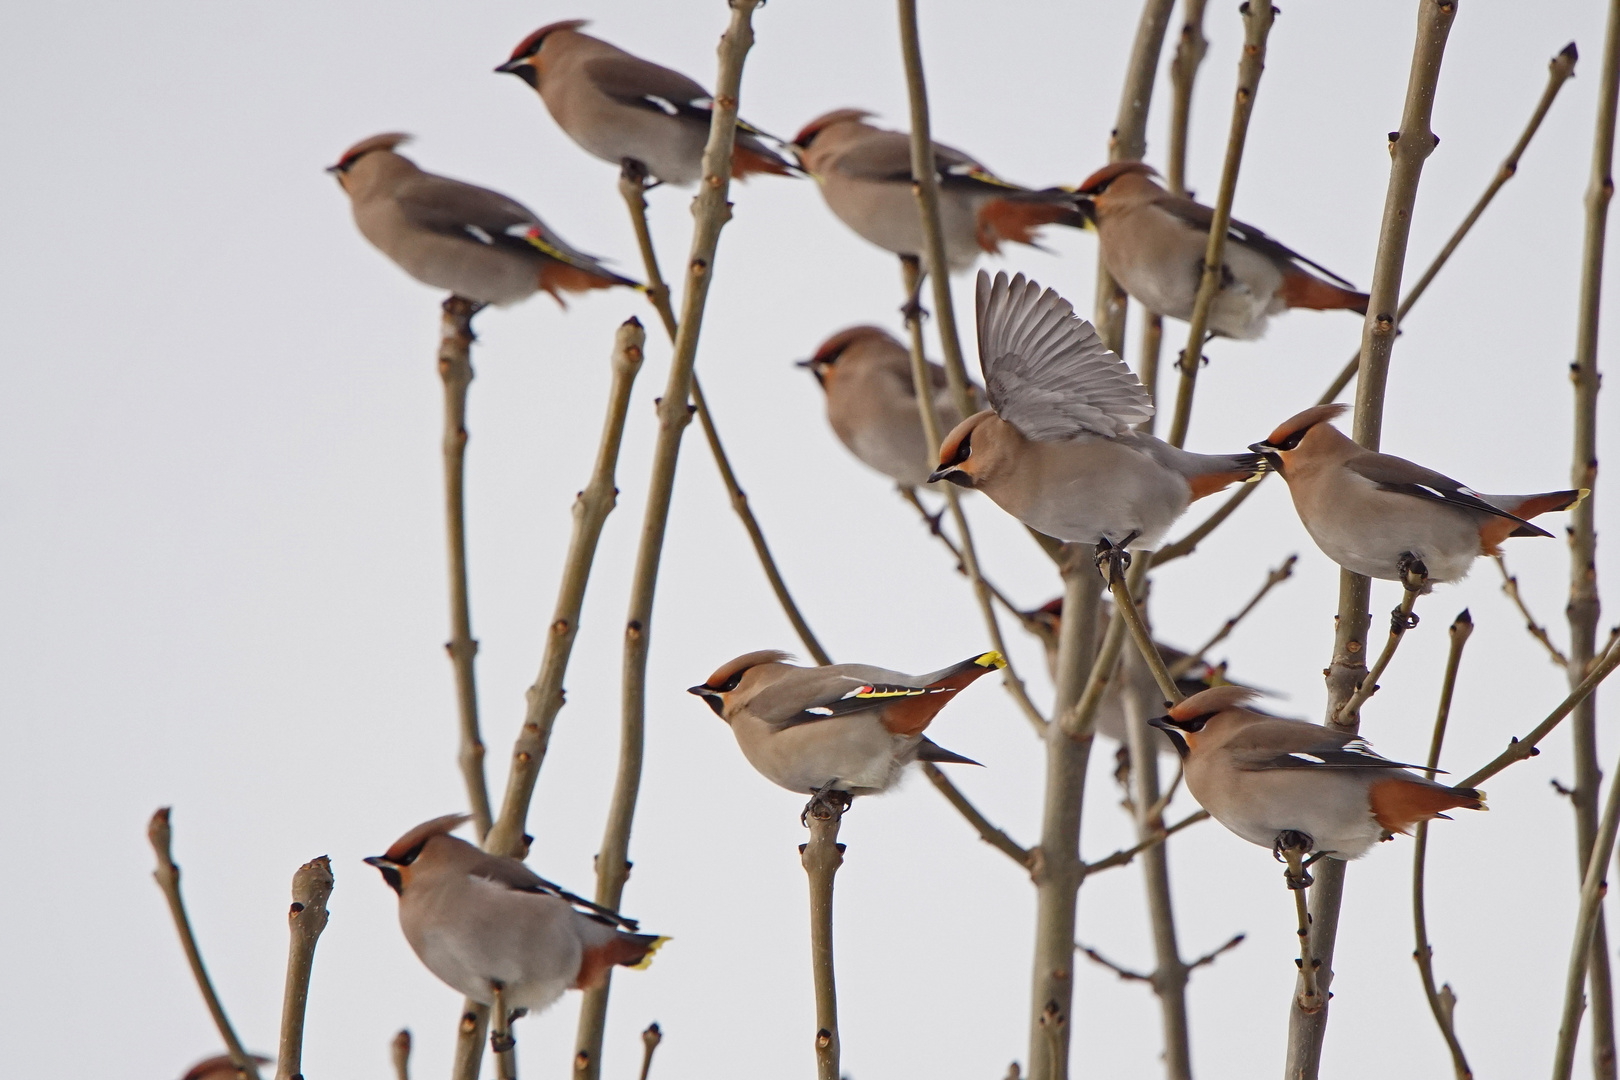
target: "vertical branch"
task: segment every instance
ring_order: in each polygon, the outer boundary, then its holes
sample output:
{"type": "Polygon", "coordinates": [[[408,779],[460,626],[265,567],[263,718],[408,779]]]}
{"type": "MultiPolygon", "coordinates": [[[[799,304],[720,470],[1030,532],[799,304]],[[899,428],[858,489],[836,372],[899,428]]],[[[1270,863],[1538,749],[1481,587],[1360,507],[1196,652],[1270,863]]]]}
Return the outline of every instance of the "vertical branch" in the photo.
{"type": "MultiPolygon", "coordinates": [[[[1144,0],[1127,67],[1114,127],[1109,140],[1109,161],[1142,160],[1146,148],[1146,126],[1164,37],[1169,23],[1174,0],[1144,0]]],[[[1108,272],[1099,251],[1093,322],[1104,344],[1118,355],[1124,356],[1127,295],[1108,272]]]]}
{"type": "MultiPolygon", "coordinates": [[[[1431,1011],[1452,1056],[1456,1080],[1472,1080],[1473,1075],[1455,1031],[1454,1021],[1455,997],[1448,983],[1441,989],[1436,988],[1427,926],[1425,896],[1425,869],[1428,834],[1428,821],[1417,824],[1414,843],[1413,900],[1415,945],[1414,957],[1431,1011]]],[[[1474,627],[1469,612],[1464,610],[1450,627],[1450,647],[1430,750],[1426,763],[1430,771],[1437,769],[1462,653],[1474,627]]]]}
{"type": "Polygon", "coordinates": [[[833,900],[834,878],[842,863],[845,846],[837,841],[843,811],[834,803],[817,800],[807,814],[810,842],[798,848],[809,880],[811,935],[811,954],[818,1028],[814,1040],[817,1080],[840,1080],[840,1048],[833,943],[833,900]]]}
{"type": "Polygon", "coordinates": [[[1620,825],[1620,784],[1612,782],[1584,875],[1566,979],[1565,994],[1552,1075],[1555,1080],[1570,1080],[1574,1055],[1585,998],[1583,991],[1587,978],[1587,969],[1596,945],[1595,935],[1600,923],[1603,899],[1607,891],[1606,871],[1620,825]]]}
{"type": "MultiPolygon", "coordinates": [[[[1040,841],[1033,853],[1032,874],[1037,890],[1028,1076],[1032,1080],[1067,1080],[1077,896],[1085,871],[1079,852],[1079,835],[1087,766],[1092,743],[1087,716],[1071,717],[1084,696],[1093,710],[1113,666],[1098,661],[1097,611],[1103,582],[1094,569],[1091,548],[1068,543],[1063,550],[1064,614],[1059,635],[1054,721],[1046,729],[1046,768],[1040,841]]],[[[1115,657],[1123,639],[1110,630],[1115,657]]]]}
{"type": "Polygon", "coordinates": [[[1269,33],[1277,11],[1269,0],[1249,0],[1240,7],[1245,23],[1245,43],[1240,61],[1228,145],[1206,247],[1200,283],[1189,323],[1187,343],[1177,364],[1181,375],[1168,441],[1179,448],[1185,442],[1209,316],[1220,283],[1232,205],[1254,101],[1263,71],[1269,33]]]}
{"type": "Polygon", "coordinates": [[[497,1080],[517,1080],[515,1049],[516,1042],[511,1029],[513,1017],[505,1002],[504,988],[500,982],[491,981],[492,1001],[490,1008],[490,1041],[492,1053],[495,1060],[497,1080]]]}
{"type": "MultiPolygon", "coordinates": [[[[788,589],[727,455],[700,384],[694,372],[692,379],[692,396],[699,420],[734,511],[742,522],[775,596],[805,647],[818,664],[827,665],[832,662],[811,630],[788,589]]],[[[629,209],[648,280],[647,295],[657,311],[672,343],[677,336],[678,324],[669,299],[669,290],[661,274],[647,219],[645,167],[628,158],[622,168],[619,189],[629,209]]]]}
{"type": "Polygon", "coordinates": [[[437,362],[444,389],[443,451],[451,616],[451,636],[446,647],[453,666],[460,728],[459,761],[477,834],[481,841],[491,828],[491,811],[484,771],[485,749],[480,735],[474,665],[478,644],[471,634],[468,588],[464,494],[464,468],[468,434],[465,426],[467,393],[473,376],[469,350],[475,338],[470,321],[482,305],[454,295],[444,301],[437,362]]]}
{"type": "MultiPolygon", "coordinates": [[[[1574,390],[1574,431],[1571,477],[1572,486],[1595,490],[1598,470],[1597,431],[1599,321],[1608,208],[1613,192],[1612,165],[1616,132],[1617,90],[1620,86],[1620,3],[1611,2],[1607,21],[1590,176],[1585,198],[1586,226],[1583,245],[1575,359],[1570,371],[1574,390]]],[[[1570,591],[1566,612],[1570,633],[1568,679],[1571,687],[1581,682],[1595,654],[1601,609],[1596,564],[1595,500],[1590,495],[1570,511],[1570,591]]],[[[1597,808],[1602,777],[1597,760],[1596,693],[1578,705],[1573,715],[1574,789],[1572,800],[1576,813],[1577,855],[1584,861],[1591,852],[1597,829],[1597,808]]],[[[1600,905],[1595,915],[1588,976],[1593,1028],[1594,1075],[1602,1080],[1616,1077],[1614,1006],[1605,919],[1600,905]]]]}
{"type": "Polygon", "coordinates": [[[632,387],[643,362],[644,328],[633,317],[617,327],[611,358],[612,378],[603,430],[591,476],[572,506],[573,526],[542,661],[536,680],[527,691],[524,722],[515,745],[500,815],[485,844],[494,853],[521,858],[527,813],[555,719],[564,702],[563,682],[577,632],[586,590],[601,532],[616,502],[615,474],[632,387]]]}
{"type": "Polygon", "coordinates": [[[1183,0],[1183,23],[1176,51],[1170,69],[1170,79],[1173,91],[1170,132],[1170,145],[1166,174],[1171,191],[1178,195],[1187,195],[1186,174],[1187,145],[1193,90],[1197,72],[1205,56],[1208,43],[1202,27],[1207,0],[1183,0]]]}
{"type": "MultiPolygon", "coordinates": [[[[1379,447],[1385,387],[1396,326],[1395,317],[1414,204],[1423,165],[1436,143],[1429,124],[1446,41],[1457,9],[1455,0],[1420,0],[1414,48],[1400,130],[1392,135],[1392,164],[1365,321],[1353,432],[1359,445],[1375,450],[1379,447]]],[[[1333,657],[1327,674],[1327,721],[1348,731],[1359,729],[1359,715],[1351,714],[1338,723],[1343,705],[1354,695],[1366,675],[1365,650],[1370,621],[1370,583],[1368,578],[1342,571],[1333,657]]],[[[1312,894],[1312,954],[1321,960],[1321,988],[1325,998],[1333,980],[1332,963],[1346,864],[1329,859],[1320,867],[1312,894]]],[[[1316,1080],[1329,1010],[1326,1003],[1310,1011],[1297,993],[1290,1010],[1286,1076],[1303,1080],[1316,1080]]]]}
{"type": "Polygon", "coordinates": [[[170,822],[170,808],[164,807],[156,811],[149,822],[148,836],[157,858],[154,877],[164,894],[191,971],[228,1053],[239,1074],[252,1080],[260,1080],[255,1057],[246,1052],[230,1023],[209,977],[185,909],[180,889],[180,870],[172,858],[172,832],[170,822]]]}
{"type": "MultiPolygon", "coordinates": [[[[720,233],[732,214],[728,198],[741,78],[745,58],[754,41],[750,18],[759,0],[730,0],[731,17],[718,49],[719,59],[710,132],[703,156],[703,175],[694,204],[694,229],[682,307],[665,390],[658,406],[659,426],[642,529],[631,584],[623,653],[620,757],[603,838],[597,857],[595,902],[617,909],[629,872],[628,848],[641,776],[646,702],[646,676],[654,600],[681,439],[691,417],[692,377],[720,233]]],[[[575,1080],[598,1080],[610,981],[585,993],[580,1013],[574,1070],[575,1080]]]]}
{"type": "Polygon", "coordinates": [[[327,904],[334,882],[328,857],[322,856],[301,866],[292,879],[292,902],[289,913],[290,938],[277,1062],[276,1080],[302,1080],[301,1058],[306,1008],[316,944],[328,921],[327,904]]]}

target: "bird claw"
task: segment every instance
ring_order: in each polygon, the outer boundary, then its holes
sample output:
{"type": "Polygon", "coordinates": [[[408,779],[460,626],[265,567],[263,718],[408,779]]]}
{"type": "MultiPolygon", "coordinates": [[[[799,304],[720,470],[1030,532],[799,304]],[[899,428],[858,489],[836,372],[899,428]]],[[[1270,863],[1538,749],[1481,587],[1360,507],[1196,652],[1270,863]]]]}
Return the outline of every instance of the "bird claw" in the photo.
{"type": "Polygon", "coordinates": [[[1105,538],[1101,538],[1097,544],[1095,560],[1096,565],[1111,585],[1117,580],[1121,580],[1132,563],[1132,557],[1126,546],[1139,535],[1134,532],[1117,545],[1105,538]]]}
{"type": "Polygon", "coordinates": [[[1390,634],[1398,636],[1409,630],[1415,628],[1420,622],[1419,616],[1412,612],[1405,610],[1403,606],[1398,606],[1391,611],[1390,634]]]}
{"type": "Polygon", "coordinates": [[[491,1050],[499,1055],[509,1052],[515,1048],[516,1042],[515,1038],[509,1034],[502,1036],[492,1031],[490,1038],[491,1050]]]}
{"type": "Polygon", "coordinates": [[[1273,848],[1273,855],[1276,860],[1288,864],[1284,876],[1287,887],[1291,890],[1305,889],[1314,883],[1314,879],[1308,872],[1308,867],[1321,858],[1323,853],[1319,853],[1307,859],[1306,854],[1314,845],[1314,838],[1296,830],[1284,830],[1277,835],[1273,848]]]}
{"type": "Polygon", "coordinates": [[[1420,593],[1426,590],[1429,574],[1425,562],[1413,552],[1402,552],[1397,560],[1396,566],[1404,588],[1409,592],[1420,593]]]}
{"type": "Polygon", "coordinates": [[[833,789],[836,778],[813,793],[801,814],[801,824],[808,829],[811,816],[821,821],[833,820],[849,810],[852,803],[852,796],[847,792],[833,789]]]}
{"type": "Polygon", "coordinates": [[[930,317],[930,313],[923,307],[918,296],[913,296],[899,309],[906,323],[915,322],[920,323],[930,317]]]}

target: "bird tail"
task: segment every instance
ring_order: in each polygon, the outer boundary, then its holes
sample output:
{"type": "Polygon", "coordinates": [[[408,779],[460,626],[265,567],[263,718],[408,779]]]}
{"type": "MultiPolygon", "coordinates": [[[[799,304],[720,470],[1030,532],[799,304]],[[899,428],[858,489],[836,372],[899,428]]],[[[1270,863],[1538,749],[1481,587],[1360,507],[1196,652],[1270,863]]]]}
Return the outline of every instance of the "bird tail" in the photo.
{"type": "Polygon", "coordinates": [[[925,762],[959,764],[982,766],[980,762],[952,752],[924,736],[918,746],[917,760],[925,762]]]}
{"type": "Polygon", "coordinates": [[[1349,309],[1359,314],[1366,314],[1369,299],[1368,294],[1341,287],[1296,268],[1285,273],[1280,293],[1287,307],[1315,310],[1349,309]]]}
{"type": "Polygon", "coordinates": [[[1373,783],[1369,793],[1374,818],[1389,833],[1408,833],[1415,824],[1437,817],[1444,817],[1444,810],[1460,808],[1475,810],[1486,810],[1485,793],[1473,788],[1454,788],[1429,780],[1409,775],[1398,775],[1373,783]]]}
{"type": "Polygon", "coordinates": [[[633,970],[644,970],[649,967],[656,952],[666,943],[673,939],[668,936],[635,934],[622,936],[631,940],[640,951],[634,959],[617,960],[620,965],[629,967],[633,970]]]}
{"type": "Polygon", "coordinates": [[[1192,499],[1196,500],[1224,489],[1231,484],[1248,480],[1263,473],[1266,467],[1265,459],[1258,453],[1228,455],[1202,455],[1207,468],[1187,477],[1192,499]]]}
{"type": "Polygon", "coordinates": [[[1486,500],[1526,522],[1507,535],[1516,537],[1531,536],[1551,536],[1548,532],[1527,522],[1543,513],[1568,509],[1578,504],[1589,494],[1589,489],[1583,488],[1550,492],[1518,497],[1499,497],[1487,496],[1486,500]]]}
{"type": "Polygon", "coordinates": [[[734,179],[744,180],[751,175],[764,174],[787,176],[804,176],[803,171],[770,149],[757,139],[741,132],[733,149],[731,172],[734,179]]]}
{"type": "Polygon", "coordinates": [[[1000,242],[1007,241],[1021,243],[1039,248],[1038,232],[1044,225],[1055,224],[1084,230],[1090,223],[1089,200],[1058,188],[1037,191],[1010,191],[1001,197],[986,201],[977,214],[977,240],[982,249],[991,253],[999,252],[1000,242]]]}

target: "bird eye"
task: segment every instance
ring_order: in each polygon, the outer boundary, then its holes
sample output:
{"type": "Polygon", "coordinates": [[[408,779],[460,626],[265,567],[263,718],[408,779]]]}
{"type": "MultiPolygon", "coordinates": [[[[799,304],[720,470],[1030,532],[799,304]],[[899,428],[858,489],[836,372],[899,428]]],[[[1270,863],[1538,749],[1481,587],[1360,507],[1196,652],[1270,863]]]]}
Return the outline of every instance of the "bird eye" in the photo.
{"type": "Polygon", "coordinates": [[[1289,451],[1296,449],[1309,429],[1302,429],[1291,434],[1281,442],[1275,445],[1278,450],[1289,451]]]}
{"type": "Polygon", "coordinates": [[[1218,713],[1210,712],[1182,721],[1177,725],[1183,730],[1192,733],[1198,733],[1204,728],[1210,719],[1218,713]]]}
{"type": "Polygon", "coordinates": [[[735,690],[739,684],[744,672],[740,671],[728,678],[726,682],[716,689],[723,693],[735,690]]]}

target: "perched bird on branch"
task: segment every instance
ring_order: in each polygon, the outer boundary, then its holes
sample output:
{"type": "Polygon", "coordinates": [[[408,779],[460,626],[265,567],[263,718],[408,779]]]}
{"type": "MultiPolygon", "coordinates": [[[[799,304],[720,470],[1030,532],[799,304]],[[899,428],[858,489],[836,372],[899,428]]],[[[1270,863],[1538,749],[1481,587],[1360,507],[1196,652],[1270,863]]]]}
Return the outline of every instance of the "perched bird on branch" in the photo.
{"type": "Polygon", "coordinates": [[[1007,664],[999,652],[991,651],[929,674],[917,676],[856,663],[803,668],[788,664],[785,652],[765,650],[748,653],[721,666],[702,684],[688,688],[729,724],[746,758],[764,777],[789,790],[814,796],[805,813],[821,802],[835,802],[845,809],[853,796],[878,794],[894,786],[911,761],[979,764],[938,746],[923,734],[937,713],[959,692],[983,675],[1007,664]]]}
{"type": "MultiPolygon", "coordinates": [[[[1127,643],[1120,662],[1124,678],[1109,683],[1094,715],[1093,728],[1096,733],[1123,745],[1128,743],[1126,716],[1121,693],[1128,684],[1145,708],[1156,710],[1162,707],[1162,694],[1150,670],[1136,655],[1134,644],[1127,643]]],[[[1049,674],[1056,681],[1057,650],[1063,615],[1063,597],[1059,596],[1041,607],[1027,614],[1045,648],[1049,674]]],[[[1182,695],[1190,696],[1216,686],[1230,685],[1243,686],[1226,678],[1224,667],[1198,661],[1175,680],[1182,695]]],[[[1156,646],[1167,667],[1173,669],[1189,658],[1187,653],[1156,641],[1156,646]]],[[[1105,632],[1113,611],[1112,603],[1104,597],[1098,604],[1098,635],[1105,632]]],[[[1155,731],[1149,734],[1160,753],[1175,753],[1175,748],[1167,736],[1155,731]]],[[[1254,687],[1242,687],[1259,693],[1254,687]]]]}
{"type": "MultiPolygon", "coordinates": [[[[1213,211],[1191,199],[1168,192],[1152,179],[1157,171],[1142,162],[1113,162],[1088,177],[1079,188],[1096,223],[1103,262],[1120,286],[1152,312],[1183,320],[1191,317],[1201,278],[1213,211]]],[[[1229,225],[1219,283],[1207,323],[1213,335],[1255,340],[1263,334],[1268,318],[1289,308],[1346,309],[1365,315],[1368,295],[1355,291],[1350,282],[1247,224],[1234,220],[1229,225]]]]}
{"type": "Polygon", "coordinates": [[[979,357],[990,407],[960,423],[942,443],[938,467],[930,476],[980,491],[1026,525],[1057,539],[1109,548],[1152,548],[1191,502],[1258,473],[1264,466],[1258,454],[1210,455],[1187,452],[1131,427],[1153,415],[1153,406],[1135,374],[1101,342],[1091,324],[1075,316],[1071,303],[1020,274],[1011,280],[1002,272],[993,281],[981,270],[977,284],[979,357]]]}
{"type": "MultiPolygon", "coordinates": [[[[687,76],[638,57],[579,30],[589,20],[569,20],[548,24],[526,37],[496,72],[518,75],[538,93],[559,127],[590,154],[618,166],[633,160],[658,181],[685,187],[695,183],[702,177],[702,156],[710,131],[714,101],[708,91],[687,76]]],[[[735,179],[758,173],[796,175],[794,167],[764,142],[769,136],[738,119],[731,171],[735,179]]]]}
{"type": "Polygon", "coordinates": [[[1512,536],[1552,536],[1528,520],[1541,514],[1571,507],[1587,494],[1585,488],[1526,495],[1483,495],[1444,475],[1398,457],[1364,449],[1327,422],[1350,408],[1342,404],[1314,406],[1285,421],[1264,441],[1252,445],[1286,481],[1302,523],[1321,550],[1346,570],[1375,578],[1398,580],[1420,568],[1429,583],[1461,580],[1479,555],[1498,555],[1500,542],[1512,536]]]}
{"type": "MultiPolygon", "coordinates": [[[[238,1080],[241,1074],[229,1054],[221,1054],[201,1061],[192,1066],[181,1080],[238,1080]]],[[[253,1061],[260,1065],[270,1064],[271,1059],[257,1054],[249,1054],[253,1061]]]]}
{"type": "Polygon", "coordinates": [[[1383,759],[1360,737],[1308,722],[1265,716],[1243,706],[1255,693],[1242,687],[1224,686],[1193,695],[1150,723],[1167,733],[1184,760],[1186,788],[1211,815],[1243,839],[1278,852],[1292,847],[1341,860],[1358,859],[1376,843],[1456,808],[1485,810],[1485,793],[1469,788],[1451,788],[1408,770],[1420,768],[1383,759]]]}
{"type": "Polygon", "coordinates": [[[562,293],[622,286],[643,289],[642,284],[609,270],[595,258],[572,249],[525,206],[497,192],[424,171],[395,150],[410,137],[396,132],[364,139],[345,152],[337,164],[329,167],[351,199],[354,219],[363,236],[415,279],[479,304],[511,304],[543,290],[563,305],[562,293]]]}
{"type": "MultiPolygon", "coordinates": [[[[864,122],[874,114],[856,109],[839,109],[807,123],[790,144],[803,168],[815,179],[830,210],[864,239],[899,256],[920,258],[925,254],[921,218],[914,191],[908,134],[881,129],[864,122]]],[[[1004,240],[1035,246],[1041,226],[1055,223],[1082,229],[1088,220],[1079,207],[1085,201],[1062,189],[1031,190],[1001,179],[963,152],[936,142],[934,147],[941,222],[948,266],[952,272],[968,269],[981,253],[998,253],[1004,240]]]]}
{"type": "Polygon", "coordinates": [[[492,855],[449,833],[471,817],[454,813],[425,822],[403,835],[382,855],[367,858],[399,896],[399,918],[405,937],[424,965],[441,980],[475,1001],[491,1005],[497,985],[509,1009],[539,1011],[553,1004],[566,990],[601,987],[613,965],[643,968],[666,938],[637,933],[637,923],[574,895],[538,876],[518,859],[492,855]]]}
{"type": "MultiPolygon", "coordinates": [[[[909,349],[885,331],[876,326],[857,326],[840,331],[823,342],[809,359],[796,362],[814,375],[825,394],[827,418],[836,435],[857,459],[905,487],[917,488],[928,484],[933,450],[927,443],[915,391],[909,349]]],[[[931,361],[928,365],[934,405],[942,433],[951,430],[963,419],[948,389],[944,369],[931,361]]],[[[976,406],[984,407],[982,388],[969,384],[976,406]]]]}

